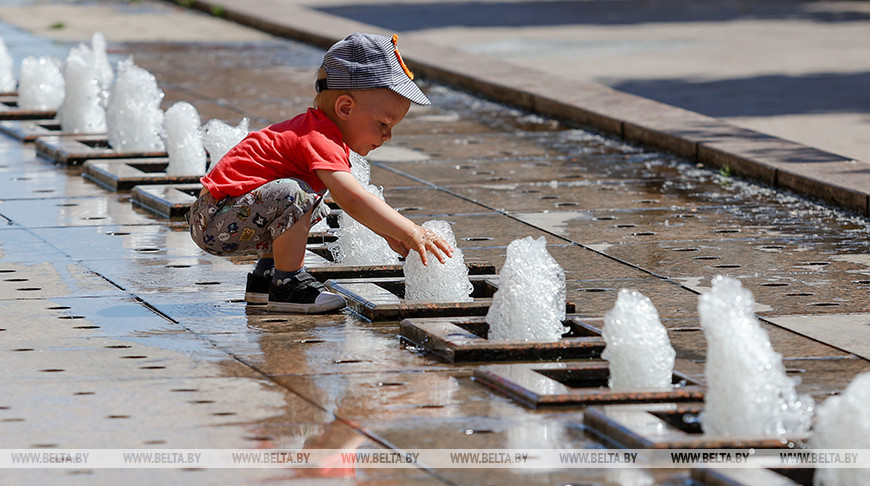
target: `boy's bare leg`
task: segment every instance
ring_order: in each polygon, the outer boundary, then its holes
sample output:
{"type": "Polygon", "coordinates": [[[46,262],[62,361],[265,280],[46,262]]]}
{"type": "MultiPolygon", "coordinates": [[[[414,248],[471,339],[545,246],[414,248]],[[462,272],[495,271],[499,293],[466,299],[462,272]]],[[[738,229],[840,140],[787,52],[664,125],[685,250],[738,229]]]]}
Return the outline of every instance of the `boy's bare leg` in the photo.
{"type": "Polygon", "coordinates": [[[303,267],[305,251],[308,239],[308,235],[311,225],[311,217],[313,208],[299,218],[297,222],[272,241],[272,253],[275,263],[275,269],[288,272],[296,271],[303,267]]]}

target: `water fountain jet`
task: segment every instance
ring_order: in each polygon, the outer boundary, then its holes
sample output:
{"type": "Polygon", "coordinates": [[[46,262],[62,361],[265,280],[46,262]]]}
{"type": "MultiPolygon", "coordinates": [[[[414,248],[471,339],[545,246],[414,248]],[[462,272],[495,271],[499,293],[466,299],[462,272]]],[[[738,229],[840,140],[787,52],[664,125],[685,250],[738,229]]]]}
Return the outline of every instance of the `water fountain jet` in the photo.
{"type": "Polygon", "coordinates": [[[209,155],[210,163],[207,171],[211,171],[225,154],[233,147],[241,141],[249,133],[249,122],[248,118],[244,118],[235,128],[219,120],[215,119],[210,120],[203,128],[202,141],[205,148],[209,155]]]}
{"type": "Polygon", "coordinates": [[[705,433],[725,435],[758,435],[774,437],[805,435],[810,428],[814,401],[807,395],[798,396],[794,381],[786,375],[781,356],[773,350],[767,334],[753,314],[754,300],[752,293],[743,288],[737,279],[719,276],[712,279],[712,289],[699,297],[698,306],[701,325],[708,343],[705,373],[708,387],[701,424],[705,433]]]}
{"type": "MultiPolygon", "coordinates": [[[[818,408],[813,433],[810,439],[810,446],[815,449],[870,449],[870,410],[867,406],[870,401],[870,373],[862,373],[854,378],[841,395],[829,397],[818,408]]],[[[870,479],[870,473],[867,469],[857,468],[816,468],[814,480],[815,485],[834,485],[851,486],[866,485],[870,479]]]]}
{"type": "Polygon", "coordinates": [[[156,78],[148,71],[134,64],[132,57],[118,63],[116,79],[110,94],[107,109],[108,143],[116,152],[152,152],[165,150],[163,139],[163,127],[164,115],[160,108],[164,95],[157,85],[156,78]]]}
{"type": "Polygon", "coordinates": [[[566,296],[564,271],[546,250],[546,240],[543,236],[537,239],[527,237],[511,242],[507,248],[507,257],[499,278],[499,289],[493,296],[493,301],[485,319],[490,325],[490,339],[531,340],[558,340],[566,330],[562,323],[565,318],[566,296]]]}
{"type": "Polygon", "coordinates": [[[110,66],[101,65],[105,56],[105,43],[100,35],[94,33],[94,41],[91,46],[84,44],[72,48],[64,63],[63,71],[65,83],[65,98],[57,113],[63,132],[82,134],[105,133],[107,128],[105,104],[106,106],[108,84],[104,84],[106,79],[111,82],[112,74],[110,66]],[[106,67],[109,69],[108,74],[104,71],[106,67]],[[101,55],[99,49],[103,50],[101,55]]]}
{"type": "Polygon", "coordinates": [[[166,174],[171,177],[178,176],[201,175],[205,174],[207,159],[206,153],[203,143],[200,117],[195,107],[188,102],[177,102],[168,108],[164,117],[164,130],[165,144],[169,159],[166,174]]]}
{"type": "Polygon", "coordinates": [[[95,32],[92,37],[91,44],[91,48],[94,58],[94,63],[97,74],[97,79],[101,88],[101,101],[104,106],[108,103],[109,90],[114,79],[114,72],[109,62],[107,52],[106,42],[104,36],[99,32],[95,32]]]}
{"type": "Polygon", "coordinates": [[[602,335],[607,345],[601,357],[609,362],[609,387],[615,390],[638,389],[648,388],[663,389],[672,388],[672,378],[676,353],[671,345],[666,330],[660,321],[658,313],[650,300],[639,292],[626,289],[620,289],[615,306],[605,314],[602,335]]]}
{"type": "Polygon", "coordinates": [[[466,302],[474,300],[470,297],[473,287],[468,278],[469,272],[464,260],[462,250],[457,247],[455,236],[448,221],[431,220],[423,223],[422,227],[433,232],[444,239],[454,249],[452,257],[446,259],[445,263],[440,263],[430,252],[427,266],[424,266],[420,257],[416,252],[409,253],[403,267],[405,278],[405,300],[411,302],[427,301],[432,302],[466,302]]]}
{"type": "MultiPolygon", "coordinates": [[[[398,256],[389,246],[386,240],[352,218],[346,213],[341,213],[339,220],[340,233],[338,239],[327,246],[333,254],[333,261],[348,265],[377,265],[394,264],[399,262],[398,256]]],[[[351,172],[358,181],[367,191],[384,201],[383,189],[369,183],[370,167],[367,161],[357,154],[351,152],[351,172]]]]}
{"type": "Polygon", "coordinates": [[[40,111],[54,111],[62,104],[64,97],[64,80],[59,60],[52,57],[43,57],[37,58],[29,56],[22,61],[18,91],[18,107],[23,110],[40,111]]]}
{"type": "Polygon", "coordinates": [[[0,93],[14,93],[17,88],[17,83],[13,71],[14,61],[9,53],[6,45],[2,38],[0,38],[0,93]]]}

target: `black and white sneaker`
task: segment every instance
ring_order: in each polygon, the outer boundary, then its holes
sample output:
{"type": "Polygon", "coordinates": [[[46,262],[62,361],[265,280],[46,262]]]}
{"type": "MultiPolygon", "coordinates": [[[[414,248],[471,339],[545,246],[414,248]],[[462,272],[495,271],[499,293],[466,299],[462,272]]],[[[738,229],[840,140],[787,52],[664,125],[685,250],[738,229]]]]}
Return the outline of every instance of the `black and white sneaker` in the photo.
{"type": "Polygon", "coordinates": [[[267,307],[268,311],[299,313],[321,313],[343,308],[346,304],[345,299],[341,296],[335,293],[327,291],[324,285],[306,272],[301,272],[293,276],[282,280],[278,283],[273,282],[270,286],[267,307]]]}
{"type": "Polygon", "coordinates": [[[269,296],[269,291],[271,280],[271,276],[259,276],[252,273],[248,273],[245,295],[245,301],[250,304],[267,304],[269,296]]]}

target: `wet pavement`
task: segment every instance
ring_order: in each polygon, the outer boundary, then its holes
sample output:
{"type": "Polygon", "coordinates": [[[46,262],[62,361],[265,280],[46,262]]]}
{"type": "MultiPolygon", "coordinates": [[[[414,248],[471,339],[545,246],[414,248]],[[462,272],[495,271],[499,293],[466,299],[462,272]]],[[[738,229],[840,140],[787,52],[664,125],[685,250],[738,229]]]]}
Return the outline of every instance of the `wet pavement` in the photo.
{"type": "MultiPolygon", "coordinates": [[[[83,178],[79,167],[58,166],[36,156],[33,145],[3,137],[0,143],[0,342],[3,395],[0,399],[0,437],[6,448],[224,448],[247,449],[290,448],[480,449],[606,447],[583,428],[583,407],[533,410],[474,381],[474,369],[487,363],[445,364],[400,342],[397,321],[367,322],[354,315],[292,316],[271,313],[241,301],[252,258],[225,259],[205,254],[190,241],[184,221],[165,219],[131,204],[129,192],[110,192],[83,178]]],[[[870,319],[867,220],[604,135],[500,105],[443,86],[423,82],[433,107],[413,107],[388,146],[370,154],[373,184],[384,185],[386,201],[417,222],[439,219],[450,221],[465,256],[503,266],[506,244],[525,236],[542,237],[566,273],[568,297],[581,317],[599,318],[613,306],[619,288],[638,289],[655,303],[677,352],[677,369],[702,383],[706,342],[697,324],[697,296],[717,274],[737,277],[756,295],[758,315],[799,388],[819,401],[844,389],[856,374],[867,371],[866,324],[870,319]]],[[[166,95],[164,109],[179,100],[194,103],[204,122],[215,117],[233,125],[248,116],[254,129],[293,115],[311,104],[313,74],[324,51],[277,38],[237,41],[120,43],[109,41],[114,60],[134,54],[136,63],[154,73],[166,95]]],[[[122,470],[85,468],[69,470],[5,470],[4,483],[115,484],[119,483],[200,484],[252,483],[308,479],[311,483],[446,484],[685,484],[689,470],[330,469],[236,469],[122,470]]],[[[11,50],[45,48],[62,58],[68,48],[15,31],[20,39],[11,50]]]]}

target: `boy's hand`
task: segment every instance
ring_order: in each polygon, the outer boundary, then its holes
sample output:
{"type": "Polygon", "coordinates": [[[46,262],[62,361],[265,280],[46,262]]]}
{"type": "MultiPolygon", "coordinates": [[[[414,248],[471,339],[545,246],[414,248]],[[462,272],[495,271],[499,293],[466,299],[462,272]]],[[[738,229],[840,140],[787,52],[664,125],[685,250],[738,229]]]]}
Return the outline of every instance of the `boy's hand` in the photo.
{"type": "Polygon", "coordinates": [[[414,223],[397,212],[381,199],[366,191],[349,172],[322,170],[315,170],[318,176],[331,193],[333,198],[344,211],[380,236],[386,238],[391,248],[398,253],[406,256],[412,250],[420,254],[423,265],[428,263],[427,252],[432,252],[441,263],[446,262],[445,255],[450,258],[454,251],[444,239],[414,223]]]}
{"type": "Polygon", "coordinates": [[[410,250],[404,243],[394,238],[387,235],[383,235],[384,238],[388,243],[391,249],[392,249],[403,257],[407,256],[410,250]]]}
{"type": "Polygon", "coordinates": [[[424,265],[427,265],[427,252],[432,252],[442,265],[446,261],[445,256],[452,257],[453,250],[445,240],[433,232],[425,229],[420,226],[416,226],[409,236],[405,240],[401,242],[403,246],[420,254],[421,260],[424,265]]]}

